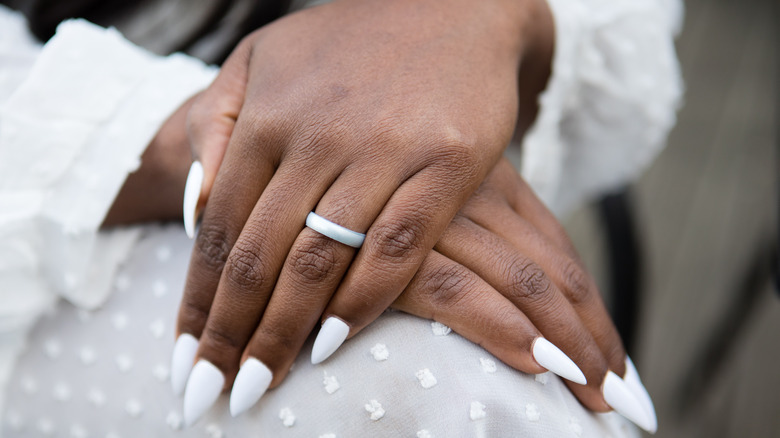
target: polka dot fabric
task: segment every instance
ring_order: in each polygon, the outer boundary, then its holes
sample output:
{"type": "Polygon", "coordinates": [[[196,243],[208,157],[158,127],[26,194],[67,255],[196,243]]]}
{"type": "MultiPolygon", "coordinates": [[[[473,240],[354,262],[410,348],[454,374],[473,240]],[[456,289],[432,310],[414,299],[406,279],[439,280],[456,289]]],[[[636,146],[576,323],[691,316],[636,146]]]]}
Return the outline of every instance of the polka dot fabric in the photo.
{"type": "Polygon", "coordinates": [[[169,363],[174,339],[174,325],[192,244],[179,227],[151,227],[115,278],[113,295],[101,309],[90,313],[62,302],[38,323],[13,373],[2,422],[2,437],[82,437],[87,438],[174,437],[501,437],[534,436],[567,437],[638,437],[638,432],[617,414],[594,414],[585,410],[557,377],[548,373],[537,377],[514,371],[475,344],[469,343],[447,327],[391,310],[319,365],[310,365],[311,338],[284,383],[266,394],[256,406],[237,418],[230,418],[226,393],[195,426],[183,430],[182,401],[171,391],[169,363]]]}

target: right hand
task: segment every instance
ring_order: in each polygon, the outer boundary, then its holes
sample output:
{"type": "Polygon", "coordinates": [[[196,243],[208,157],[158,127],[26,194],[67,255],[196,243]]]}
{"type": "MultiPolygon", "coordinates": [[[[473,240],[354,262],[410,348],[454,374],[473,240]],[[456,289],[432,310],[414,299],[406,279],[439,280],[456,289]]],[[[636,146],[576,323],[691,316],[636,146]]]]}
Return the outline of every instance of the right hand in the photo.
{"type": "MultiPolygon", "coordinates": [[[[654,431],[657,427],[654,409],[647,393],[630,365],[618,334],[604,306],[594,281],[584,268],[563,228],[504,158],[493,170],[456,216],[405,291],[393,304],[394,308],[422,317],[439,321],[471,341],[481,346],[509,365],[521,371],[535,374],[545,371],[534,354],[534,343],[540,337],[549,340],[577,364],[587,378],[587,386],[565,381],[575,395],[586,407],[602,413],[613,408],[647,430],[654,431]],[[630,392],[629,397],[605,399],[605,392],[620,392],[624,389],[630,392]],[[610,370],[617,376],[625,376],[627,382],[612,380],[605,386],[605,378],[610,370]]],[[[566,362],[559,357],[552,365],[566,362]]],[[[550,371],[563,374],[552,366],[550,371]]]]}

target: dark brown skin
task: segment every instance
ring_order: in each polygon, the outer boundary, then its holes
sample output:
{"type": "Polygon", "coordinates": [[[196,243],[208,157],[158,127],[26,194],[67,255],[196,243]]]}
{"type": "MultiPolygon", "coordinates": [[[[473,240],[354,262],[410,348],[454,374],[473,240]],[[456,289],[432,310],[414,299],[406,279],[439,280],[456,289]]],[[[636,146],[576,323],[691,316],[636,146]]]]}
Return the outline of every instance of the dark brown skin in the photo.
{"type": "Polygon", "coordinates": [[[181,194],[190,159],[180,151],[188,146],[205,167],[204,217],[191,262],[177,329],[200,338],[199,356],[222,369],[229,389],[243,359],[253,355],[274,371],[274,386],[281,382],[309,333],[326,317],[337,316],[349,324],[352,337],[389,306],[448,325],[517,369],[534,374],[545,371],[531,358],[531,342],[542,334],[576,361],[588,379],[588,386],[569,385],[585,406],[597,411],[609,410],[599,390],[608,368],[623,375],[625,353],[590,276],[584,270],[562,228],[500,154],[516,130],[521,135],[534,118],[537,98],[549,75],[552,52],[552,20],[544,1],[399,0],[395,1],[342,0],[283,18],[247,37],[232,55],[214,84],[171,117],[143,157],[143,167],[129,178],[105,223],[181,216],[181,194]],[[302,226],[307,213],[313,210],[336,223],[368,235],[359,252],[302,226]],[[176,190],[158,190],[160,182],[176,190]]]}

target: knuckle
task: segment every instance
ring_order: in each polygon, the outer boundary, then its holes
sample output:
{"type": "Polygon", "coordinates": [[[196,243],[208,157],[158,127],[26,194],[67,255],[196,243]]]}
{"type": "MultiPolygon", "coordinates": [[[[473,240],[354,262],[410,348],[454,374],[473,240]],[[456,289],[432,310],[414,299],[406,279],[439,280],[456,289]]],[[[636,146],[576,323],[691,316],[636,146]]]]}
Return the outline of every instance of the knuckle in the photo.
{"type": "Polygon", "coordinates": [[[403,218],[379,225],[374,231],[374,237],[376,244],[376,250],[380,258],[387,260],[399,260],[408,257],[410,253],[420,249],[422,245],[423,231],[424,227],[421,220],[413,215],[408,215],[403,218]]]}
{"type": "Polygon", "coordinates": [[[278,326],[274,326],[270,324],[261,324],[258,328],[258,333],[260,341],[263,347],[264,351],[289,352],[296,351],[300,346],[301,341],[294,331],[278,326]]]}
{"type": "Polygon", "coordinates": [[[437,307],[453,307],[463,300],[473,288],[475,281],[468,271],[463,267],[458,265],[448,265],[434,270],[424,275],[421,282],[422,292],[437,307]]]}
{"type": "Polygon", "coordinates": [[[255,245],[244,241],[239,241],[232,250],[225,266],[225,274],[226,278],[241,289],[252,290],[256,290],[261,288],[265,285],[269,278],[265,266],[263,257],[255,245]]]}
{"type": "Polygon", "coordinates": [[[318,283],[330,278],[337,265],[337,256],[334,241],[320,234],[316,234],[301,239],[291,254],[289,262],[294,274],[306,283],[318,283]]]}
{"type": "Polygon", "coordinates": [[[235,352],[243,350],[244,345],[239,339],[232,334],[230,330],[224,330],[209,323],[204,329],[203,335],[200,341],[205,344],[205,348],[212,351],[221,358],[230,355],[234,355],[235,352]]]}
{"type": "Polygon", "coordinates": [[[432,149],[441,162],[448,163],[451,168],[460,170],[472,168],[480,162],[481,158],[481,154],[475,143],[464,131],[454,128],[439,129],[435,143],[432,149]]]}
{"type": "Polygon", "coordinates": [[[197,250],[200,254],[201,258],[209,269],[218,272],[222,270],[229,255],[231,250],[231,246],[228,234],[224,227],[213,225],[204,221],[198,234],[196,241],[197,250]]]}
{"type": "Polygon", "coordinates": [[[589,298],[591,294],[591,284],[588,276],[582,268],[570,261],[563,269],[562,280],[564,292],[571,303],[575,305],[586,302],[589,298]]]}
{"type": "Polygon", "coordinates": [[[202,93],[194,99],[190,108],[187,112],[186,123],[187,130],[192,134],[198,134],[201,132],[202,128],[210,119],[212,115],[212,111],[211,106],[202,93]]]}
{"type": "Polygon", "coordinates": [[[184,331],[192,331],[199,333],[201,329],[206,323],[209,313],[209,307],[205,306],[198,300],[194,300],[185,295],[182,300],[178,319],[179,327],[190,329],[184,331]]]}
{"type": "Polygon", "coordinates": [[[516,298],[523,300],[537,300],[547,296],[552,286],[549,279],[541,268],[532,261],[525,259],[518,259],[511,263],[508,270],[508,288],[511,294],[516,298]]]}
{"type": "Polygon", "coordinates": [[[349,144],[347,131],[350,131],[342,125],[345,123],[337,116],[333,115],[327,117],[317,116],[313,116],[307,126],[301,129],[294,140],[296,147],[294,148],[290,158],[302,162],[310,162],[319,165],[325,160],[332,159],[333,155],[341,150],[340,145],[349,144]]]}

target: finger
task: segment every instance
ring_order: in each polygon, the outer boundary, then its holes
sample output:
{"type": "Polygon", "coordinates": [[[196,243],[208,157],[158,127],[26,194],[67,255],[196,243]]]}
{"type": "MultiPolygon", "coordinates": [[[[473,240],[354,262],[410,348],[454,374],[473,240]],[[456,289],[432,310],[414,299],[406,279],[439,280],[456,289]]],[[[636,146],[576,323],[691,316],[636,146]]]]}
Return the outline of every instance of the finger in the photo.
{"type": "MultiPolygon", "coordinates": [[[[304,220],[318,202],[340,171],[337,163],[328,168],[319,159],[300,160],[290,157],[277,171],[247,220],[226,261],[200,342],[196,359],[211,364],[215,378],[203,382],[201,386],[229,385],[236,374],[242,353],[256,328],[263,337],[258,342],[275,345],[279,361],[295,355],[308,334],[301,330],[309,317],[316,321],[352,257],[353,248],[327,253],[335,242],[310,230],[303,230],[304,220]],[[280,282],[287,290],[278,301],[283,302],[269,315],[266,307],[285,261],[298,266],[289,269],[288,276],[293,278],[280,282]],[[310,255],[304,253],[312,250],[325,252],[324,257],[334,257],[321,267],[330,273],[321,279],[325,282],[311,289],[318,268],[312,268],[310,255]],[[287,320],[290,313],[286,299],[291,296],[295,299],[308,294],[316,301],[308,302],[304,312],[287,320]],[[292,247],[302,231],[305,238],[298,241],[299,247],[292,247]],[[291,291],[291,283],[295,285],[295,291],[291,291]],[[260,321],[268,320],[258,328],[260,321]],[[299,283],[307,280],[304,287],[299,283]]],[[[367,190],[380,196],[351,199],[342,193],[342,202],[323,207],[325,214],[337,217],[344,212],[355,211],[370,215],[365,220],[368,224],[381,208],[393,185],[384,184],[387,196],[382,196],[381,187],[374,188],[363,179],[343,178],[354,181],[351,194],[362,193],[367,190]]],[[[187,411],[188,398],[196,399],[201,390],[191,390],[188,382],[185,394],[185,417],[195,419],[206,409],[187,411]]],[[[361,218],[346,215],[340,222],[348,224],[350,220],[361,218]]],[[[334,185],[337,194],[341,185],[339,177],[334,185]]],[[[264,366],[277,368],[276,362],[264,366]]]]}
{"type": "Polygon", "coordinates": [[[620,338],[604,305],[595,282],[585,269],[564,229],[553,215],[544,205],[506,159],[502,159],[477,192],[478,198],[464,207],[461,213],[472,221],[493,232],[520,248],[540,250],[530,257],[537,262],[575,306],[587,328],[593,333],[597,343],[608,360],[611,369],[620,375],[624,374],[626,357],[620,338]],[[497,203],[504,204],[511,208],[500,209],[489,208],[497,203]],[[527,236],[527,230],[537,230],[527,236]],[[528,240],[535,240],[536,244],[530,245],[528,240]]]}
{"type": "Polygon", "coordinates": [[[247,154],[240,149],[247,142],[260,145],[274,141],[274,138],[250,137],[247,133],[250,123],[240,120],[237,125],[235,134],[231,140],[231,152],[227,152],[210,197],[209,207],[205,209],[203,223],[194,245],[178,315],[176,328],[177,342],[174,348],[171,372],[171,381],[175,393],[182,394],[194,361],[199,339],[204,328],[225,262],[255,204],[274,172],[274,156],[264,147],[252,147],[253,159],[247,159],[247,154]]]}
{"type": "Polygon", "coordinates": [[[531,321],[510,301],[470,270],[433,250],[425,260],[405,291],[393,304],[394,308],[423,318],[432,319],[448,326],[460,335],[481,346],[512,367],[525,372],[537,374],[544,372],[549,368],[556,368],[564,374],[582,376],[581,372],[567,356],[543,337],[531,321]]]}
{"type": "MultiPolygon", "coordinates": [[[[486,221],[494,225],[494,232],[509,241],[517,248],[524,248],[558,287],[572,304],[584,325],[591,334],[608,363],[610,369],[601,388],[601,392],[607,404],[646,430],[653,432],[657,429],[657,417],[651,400],[647,391],[638,379],[630,372],[630,361],[627,357],[619,335],[604,305],[594,280],[587,273],[579,261],[568,256],[567,252],[551,241],[542,232],[535,235],[520,235],[520,222],[515,222],[516,226],[496,226],[501,223],[512,223],[513,214],[508,212],[499,212],[486,221]],[[564,252],[557,254],[556,249],[564,252]],[[624,376],[625,382],[618,376],[624,376]]],[[[564,233],[557,235],[559,241],[568,240],[564,233]]]]}
{"type": "MultiPolygon", "coordinates": [[[[201,327],[197,352],[191,374],[186,384],[184,395],[184,419],[186,424],[191,425],[204,414],[216,399],[218,395],[233,379],[237,370],[240,357],[265,308],[268,297],[281,267],[281,263],[296,235],[302,228],[306,211],[316,200],[312,198],[325,189],[314,185],[311,189],[289,182],[300,169],[292,165],[281,165],[247,218],[239,222],[226,216],[218,217],[219,221],[210,222],[210,211],[221,206],[230,211],[231,206],[223,204],[223,197],[217,197],[220,185],[219,180],[214,195],[207,208],[198,240],[205,234],[218,241],[205,241],[205,248],[213,248],[210,255],[197,248],[194,252],[179,321],[189,326],[201,327]],[[275,222],[279,229],[272,233],[267,224],[275,222]],[[210,270],[202,272],[192,272],[202,266],[210,270]],[[214,263],[213,253],[219,256],[218,262],[214,263]],[[207,257],[209,265],[200,261],[207,257]],[[227,240],[235,235],[233,243],[227,240]],[[240,233],[235,230],[242,227],[240,233]]],[[[232,192],[233,199],[242,199],[245,195],[232,192]]]]}
{"type": "Polygon", "coordinates": [[[339,287],[323,313],[324,323],[316,338],[312,352],[312,361],[316,363],[325,359],[336,350],[347,337],[355,334],[372,321],[398,297],[414,275],[417,269],[461,204],[470,191],[461,182],[470,180],[457,172],[442,172],[442,168],[429,167],[416,174],[397,189],[369,229],[364,243],[339,287]]]}
{"type": "Polygon", "coordinates": [[[489,221],[492,208],[487,208],[499,203],[507,205],[539,231],[573,258],[579,262],[579,257],[576,250],[559,221],[537,196],[533,190],[517,172],[513,165],[506,158],[502,158],[491,172],[477,191],[475,202],[469,201],[461,211],[462,215],[471,218],[477,222],[484,221],[489,221]]]}
{"type": "Polygon", "coordinates": [[[193,163],[188,176],[185,191],[183,211],[186,230],[191,239],[194,235],[194,228],[198,217],[208,199],[244,101],[247,80],[250,49],[250,45],[242,42],[224,63],[219,73],[210,86],[196,97],[187,115],[187,130],[192,156],[193,163]]]}
{"type": "MultiPolygon", "coordinates": [[[[514,211],[506,209],[494,212],[490,215],[481,215],[471,219],[476,223],[500,236],[534,260],[572,304],[586,327],[590,331],[609,364],[610,368],[620,376],[624,375],[626,354],[619,335],[610,318],[594,280],[587,272],[577,258],[572,257],[573,247],[561,226],[549,226],[543,231],[536,227],[535,223],[540,222],[538,215],[543,215],[543,221],[558,223],[536,198],[523,201],[527,212],[531,207],[537,210],[533,216],[534,224],[530,223],[524,214],[521,219],[514,211]]],[[[525,189],[531,189],[526,184],[525,189]]]]}
{"type": "Polygon", "coordinates": [[[471,202],[463,209],[471,219],[517,245],[527,241],[528,237],[520,233],[518,229],[501,225],[511,222],[518,214],[544,237],[544,245],[551,246],[533,259],[541,258],[540,266],[546,272],[568,297],[574,298],[586,295],[594,299],[586,306],[574,306],[586,326],[590,330],[608,362],[614,378],[606,379],[602,391],[608,404],[647,430],[654,431],[657,427],[656,414],[648,393],[635,374],[630,373],[630,360],[626,356],[619,337],[606,311],[594,281],[585,269],[564,229],[507,161],[503,160],[489,176],[474,198],[477,202],[471,202]],[[497,203],[509,206],[514,212],[505,209],[497,214],[487,207],[497,203]],[[556,254],[556,249],[564,253],[563,260],[551,256],[556,254]],[[637,411],[637,399],[643,408],[637,411]],[[626,385],[617,375],[624,375],[626,385]],[[616,398],[616,393],[629,396],[616,398]]]}
{"type": "MultiPolygon", "coordinates": [[[[465,218],[457,217],[435,248],[444,255],[469,268],[506,297],[529,318],[546,338],[559,347],[579,365],[589,382],[588,386],[570,385],[571,389],[585,405],[594,410],[603,411],[609,410],[601,395],[600,386],[608,370],[608,364],[599,347],[573,307],[533,258],[538,249],[517,248],[507,241],[465,218]],[[459,248],[469,248],[469,251],[460,251],[459,248]]],[[[527,238],[535,233],[531,227],[525,227],[522,231],[527,238]]]]}
{"type": "MultiPolygon", "coordinates": [[[[318,322],[323,310],[336,289],[354,256],[356,249],[306,226],[301,230],[290,249],[273,290],[256,290],[259,295],[269,294],[270,298],[251,339],[243,352],[242,365],[236,377],[231,394],[230,410],[234,416],[244,412],[257,402],[269,385],[273,387],[282,381],[306,339],[318,322]],[[266,385],[247,385],[258,380],[264,381],[266,385]]],[[[397,175],[361,177],[347,169],[333,184],[318,203],[315,211],[319,215],[343,226],[362,231],[371,223],[399,182],[388,178],[397,178],[397,175]],[[374,196],[359,196],[366,191],[374,196]]],[[[245,317],[234,312],[224,321],[209,320],[208,325],[219,324],[221,330],[230,333],[246,329],[238,324],[245,317]]],[[[230,308],[254,308],[257,304],[231,303],[230,308]]],[[[217,309],[221,304],[222,288],[213,307],[215,316],[219,314],[217,309]]],[[[225,293],[232,303],[243,295],[225,293]]]]}

